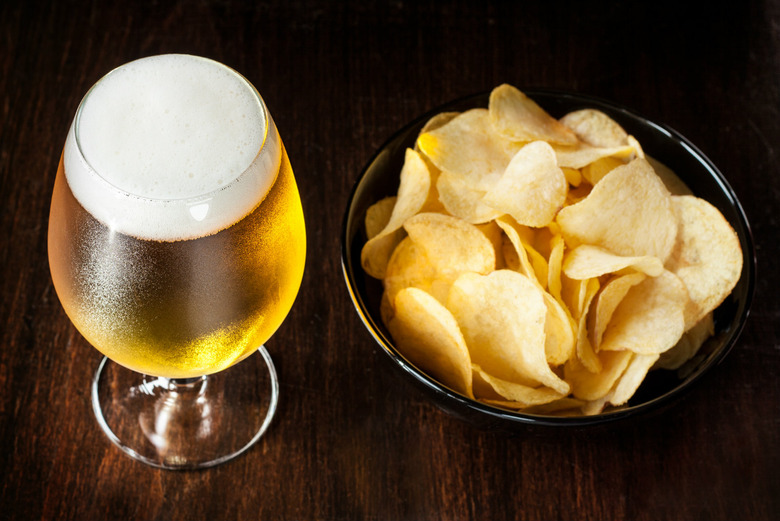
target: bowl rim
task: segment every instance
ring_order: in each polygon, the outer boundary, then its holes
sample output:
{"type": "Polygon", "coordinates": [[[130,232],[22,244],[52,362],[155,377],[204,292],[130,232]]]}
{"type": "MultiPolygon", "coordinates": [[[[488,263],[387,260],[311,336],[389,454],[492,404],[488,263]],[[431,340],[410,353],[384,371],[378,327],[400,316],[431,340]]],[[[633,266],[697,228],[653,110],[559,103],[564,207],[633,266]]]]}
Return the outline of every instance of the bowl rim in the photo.
{"type": "Polygon", "coordinates": [[[416,127],[421,127],[432,117],[439,113],[472,104],[474,108],[485,106],[473,104],[480,100],[487,101],[491,91],[483,91],[459,97],[435,107],[416,117],[395,131],[378,147],[360,170],[348,197],[341,230],[341,258],[342,272],[350,298],[359,317],[370,334],[395,365],[428,390],[472,411],[476,411],[496,420],[505,420],[517,424],[552,426],[586,426],[599,425],[654,411],[680,397],[715,366],[719,365],[736,344],[746,324],[754,297],[757,265],[752,231],[744,210],[733,189],[725,177],[708,156],[682,134],[665,124],[653,121],[641,114],[618,103],[595,96],[566,90],[534,87],[521,90],[530,98],[553,97],[614,113],[659,132],[680,145],[707,170],[735,212],[738,223],[730,222],[738,236],[743,250],[743,277],[747,276],[741,307],[732,321],[736,325],[729,333],[722,346],[697,367],[684,381],[659,395],[637,404],[613,409],[594,415],[560,416],[513,411],[493,406],[465,397],[436,380],[407,360],[383,331],[383,327],[376,323],[367,304],[353,282],[357,274],[356,269],[363,274],[362,267],[354,266],[352,244],[359,227],[350,235],[352,220],[365,217],[354,215],[352,210],[361,186],[375,162],[389,147],[408,135],[416,127]]]}

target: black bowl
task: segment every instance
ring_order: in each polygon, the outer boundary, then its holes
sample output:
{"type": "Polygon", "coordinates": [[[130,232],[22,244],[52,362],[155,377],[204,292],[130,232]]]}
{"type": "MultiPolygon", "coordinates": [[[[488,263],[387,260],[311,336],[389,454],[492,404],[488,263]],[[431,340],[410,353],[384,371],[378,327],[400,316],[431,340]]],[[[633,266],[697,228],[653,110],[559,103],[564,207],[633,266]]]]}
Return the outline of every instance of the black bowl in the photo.
{"type": "Polygon", "coordinates": [[[755,287],[755,261],[752,237],[743,209],[729,184],[713,163],[688,140],[673,130],[608,101],[573,93],[544,90],[523,91],[556,119],[573,110],[592,108],[603,111],[639,140],[646,154],[659,160],[671,168],[696,195],[707,200],[719,209],[738,234],[743,254],[743,270],[739,281],[731,294],[714,313],[715,333],[700,349],[697,363],[687,367],[684,375],[679,371],[655,370],[651,372],[626,406],[590,416],[550,416],[508,411],[469,399],[443,385],[410,363],[397,349],[380,316],[381,282],[367,275],[361,267],[360,256],[366,237],[363,222],[368,207],[383,197],[396,194],[406,147],[412,147],[421,128],[435,114],[446,111],[459,111],[488,106],[489,93],[483,93],[453,101],[421,116],[401,129],[380,148],[361,173],[349,199],[343,225],[342,246],[342,266],[348,289],[358,314],[394,367],[424,390],[438,407],[481,428],[511,429],[523,425],[579,426],[604,423],[660,409],[674,402],[708,371],[722,360],[735,344],[747,318],[755,287]]]}

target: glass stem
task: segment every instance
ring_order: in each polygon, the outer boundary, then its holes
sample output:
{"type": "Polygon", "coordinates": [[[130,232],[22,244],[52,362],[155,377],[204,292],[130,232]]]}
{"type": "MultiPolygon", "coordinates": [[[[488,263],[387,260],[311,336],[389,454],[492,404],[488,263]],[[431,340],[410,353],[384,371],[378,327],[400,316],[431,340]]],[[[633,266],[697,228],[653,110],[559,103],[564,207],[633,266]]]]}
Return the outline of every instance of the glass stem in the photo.
{"type": "Polygon", "coordinates": [[[188,378],[167,378],[163,380],[167,382],[167,389],[172,392],[187,392],[198,391],[199,394],[203,392],[207,383],[207,376],[203,376],[188,378]]]}

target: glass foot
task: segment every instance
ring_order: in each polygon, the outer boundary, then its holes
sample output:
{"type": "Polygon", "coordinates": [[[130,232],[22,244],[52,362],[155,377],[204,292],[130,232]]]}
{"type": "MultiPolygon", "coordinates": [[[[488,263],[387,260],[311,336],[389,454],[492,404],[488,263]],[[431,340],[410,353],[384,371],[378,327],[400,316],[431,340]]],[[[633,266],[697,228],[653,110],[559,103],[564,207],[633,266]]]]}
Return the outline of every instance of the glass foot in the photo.
{"type": "Polygon", "coordinates": [[[188,379],[171,379],[142,375],[104,358],[98,368],[92,383],[92,405],[99,424],[111,441],[130,456],[151,466],[167,469],[194,469],[210,467],[223,463],[243,453],[262,437],[273,417],[278,403],[279,385],[274,365],[266,349],[262,345],[256,353],[226,370],[211,375],[188,379]]]}

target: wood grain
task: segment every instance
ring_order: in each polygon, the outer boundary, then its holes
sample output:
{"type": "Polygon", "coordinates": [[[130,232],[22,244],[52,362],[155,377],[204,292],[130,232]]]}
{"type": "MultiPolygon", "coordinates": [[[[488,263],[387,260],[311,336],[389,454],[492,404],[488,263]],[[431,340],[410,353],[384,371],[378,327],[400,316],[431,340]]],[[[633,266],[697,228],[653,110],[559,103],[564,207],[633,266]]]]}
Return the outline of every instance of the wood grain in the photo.
{"type": "Polygon", "coordinates": [[[713,2],[705,11],[673,2],[560,3],[556,2],[374,2],[182,0],[140,2],[10,1],[0,3],[0,268],[0,518],[7,519],[720,519],[774,519],[780,511],[780,342],[778,338],[778,240],[780,109],[780,7],[776,1],[713,2]],[[750,319],[734,352],[679,403],[662,414],[596,429],[531,429],[511,435],[479,431],[440,411],[390,370],[354,311],[341,276],[339,240],[347,197],[364,163],[395,130],[416,116],[451,99],[489,89],[501,82],[578,91],[616,101],[682,132],[718,165],[746,208],[757,246],[758,286],[750,319]],[[100,357],[74,329],[60,306],[49,277],[46,253],[48,206],[61,148],[78,102],[90,86],[113,67],[144,55],[182,51],[218,59],[244,73],[264,96],[287,147],[300,188],[308,225],[309,255],[302,290],[288,320],[268,345],[282,380],[280,410],[266,437],[245,456],[220,467],[198,473],[153,470],[128,458],[112,446],[96,425],[89,403],[89,384],[100,357]]]}

